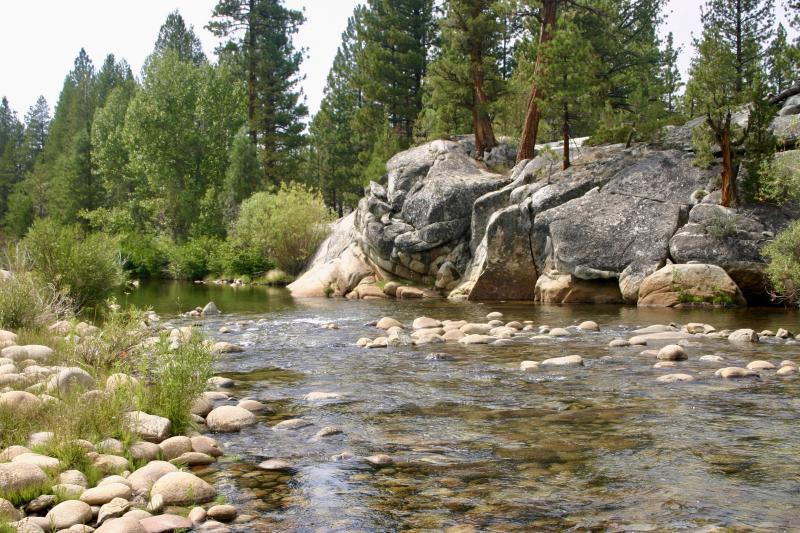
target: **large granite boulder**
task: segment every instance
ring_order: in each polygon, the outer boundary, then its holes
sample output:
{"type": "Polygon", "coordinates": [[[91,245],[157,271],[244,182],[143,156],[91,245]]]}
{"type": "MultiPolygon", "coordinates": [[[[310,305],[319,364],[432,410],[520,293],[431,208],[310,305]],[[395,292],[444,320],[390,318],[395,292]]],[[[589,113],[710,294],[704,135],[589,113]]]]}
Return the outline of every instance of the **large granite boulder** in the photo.
{"type": "Polygon", "coordinates": [[[659,151],[644,150],[636,160],[628,164],[608,180],[607,184],[582,196],[536,215],[533,225],[531,242],[537,266],[543,270],[544,263],[550,263],[558,272],[586,280],[601,279],[618,279],[628,269],[626,280],[626,295],[629,300],[636,295],[636,281],[645,276],[631,276],[631,271],[646,272],[664,264],[668,257],[670,239],[688,217],[693,191],[706,188],[713,175],[692,165],[692,156],[675,150],[659,151]]]}
{"type": "Polygon", "coordinates": [[[783,209],[764,205],[734,209],[704,203],[694,206],[691,210],[688,223],[679,229],[670,240],[670,253],[673,260],[679,263],[693,262],[714,264],[723,268],[738,286],[750,304],[765,303],[770,301],[764,271],[767,262],[761,253],[762,248],[790,223],[792,214],[791,209],[783,209]]]}
{"type": "Polygon", "coordinates": [[[367,264],[367,260],[357,243],[358,234],[354,225],[356,213],[354,212],[333,224],[331,233],[321,245],[305,272],[287,287],[294,297],[310,297],[343,296],[353,290],[364,278],[373,274],[373,268],[367,264]]]}
{"type": "Polygon", "coordinates": [[[668,265],[649,276],[642,282],[639,293],[639,306],[667,307],[677,307],[701,305],[706,306],[743,306],[747,303],[737,285],[720,266],[703,264],[673,264],[668,265]]]}

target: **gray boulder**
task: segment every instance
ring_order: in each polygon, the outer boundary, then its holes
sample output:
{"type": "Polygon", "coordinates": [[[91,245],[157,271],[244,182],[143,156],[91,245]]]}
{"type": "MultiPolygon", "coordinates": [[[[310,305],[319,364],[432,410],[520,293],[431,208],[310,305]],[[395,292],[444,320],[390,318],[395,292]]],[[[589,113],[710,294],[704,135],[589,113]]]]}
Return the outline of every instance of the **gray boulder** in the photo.
{"type": "Polygon", "coordinates": [[[670,253],[673,259],[680,263],[693,262],[715,264],[723,268],[737,284],[750,304],[769,302],[769,296],[764,272],[766,261],[760,250],[791,222],[791,210],[768,206],[758,206],[736,210],[716,205],[700,204],[691,209],[688,223],[679,229],[670,240],[670,253]]]}

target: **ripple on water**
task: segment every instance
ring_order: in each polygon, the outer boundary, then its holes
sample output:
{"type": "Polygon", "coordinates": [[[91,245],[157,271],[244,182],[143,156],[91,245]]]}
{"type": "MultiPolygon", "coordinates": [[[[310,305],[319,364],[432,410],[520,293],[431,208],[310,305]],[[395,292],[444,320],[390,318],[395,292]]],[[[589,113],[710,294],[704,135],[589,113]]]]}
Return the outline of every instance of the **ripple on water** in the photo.
{"type": "Polygon", "coordinates": [[[746,366],[751,360],[799,360],[797,347],[774,342],[744,347],[706,338],[686,348],[690,358],[675,369],[653,369],[655,359],[640,353],[654,346],[609,349],[608,342],[650,324],[708,322],[719,328],[800,329],[797,314],[652,310],[610,306],[537,306],[514,304],[481,305],[446,302],[355,302],[334,300],[286,303],[265,314],[228,315],[205,323],[208,333],[216,336],[222,324],[254,320],[224,335],[226,341],[251,343],[246,353],[220,359],[219,371],[237,382],[234,395],[255,397],[271,407],[259,425],[237,434],[217,435],[232,460],[213,466],[211,475],[226,498],[265,521],[264,531],[438,531],[453,527],[455,531],[642,531],[697,530],[709,526],[755,530],[792,530],[800,503],[797,499],[800,379],[781,379],[766,373],[761,381],[724,381],[712,375],[719,366],[746,366]],[[375,337],[380,333],[365,324],[390,314],[408,325],[417,316],[481,321],[493,310],[502,311],[507,319],[564,327],[589,319],[599,323],[601,332],[528,342],[516,340],[509,347],[446,345],[392,350],[364,350],[353,345],[360,336],[375,337]],[[529,373],[519,373],[519,362],[580,354],[587,366],[529,373]],[[290,472],[262,472],[256,465],[270,458],[287,459],[295,468],[290,472]],[[671,372],[690,373],[696,380],[689,384],[657,385],[656,377],[671,372]],[[273,424],[292,418],[306,419],[311,426],[294,431],[272,431],[273,424]],[[389,468],[373,468],[358,458],[386,453],[396,460],[389,468]],[[341,401],[309,402],[302,398],[313,390],[343,394],[341,401]],[[343,431],[329,438],[313,438],[326,425],[343,431]],[[724,363],[699,362],[700,355],[724,356],[724,363]],[[447,354],[452,360],[425,360],[433,352],[447,354]],[[332,455],[350,452],[355,458],[334,462],[332,455]],[[338,330],[321,328],[332,321],[338,330]]]}

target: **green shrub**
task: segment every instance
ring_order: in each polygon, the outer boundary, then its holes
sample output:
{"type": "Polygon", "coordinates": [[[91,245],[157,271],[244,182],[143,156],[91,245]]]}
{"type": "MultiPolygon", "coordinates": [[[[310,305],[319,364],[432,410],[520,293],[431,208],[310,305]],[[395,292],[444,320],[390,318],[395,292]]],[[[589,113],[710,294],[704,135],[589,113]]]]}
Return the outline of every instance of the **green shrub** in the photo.
{"type": "Polygon", "coordinates": [[[201,280],[210,273],[210,262],[212,257],[225,243],[218,238],[208,236],[194,237],[183,244],[174,244],[166,251],[169,259],[167,270],[170,277],[175,279],[201,280]]]}
{"type": "Polygon", "coordinates": [[[768,260],[766,271],[769,280],[778,296],[789,303],[796,304],[800,303],[800,221],[795,221],[784,231],[778,234],[775,240],[764,248],[763,253],[768,260]]]}
{"type": "Polygon", "coordinates": [[[58,291],[62,291],[68,295],[76,308],[93,307],[102,302],[116,289],[124,284],[125,280],[117,240],[101,233],[84,234],[78,226],[63,226],[49,219],[39,219],[33,224],[28,233],[21,242],[19,248],[30,261],[32,271],[41,277],[44,282],[51,283],[58,291]]]}
{"type": "Polygon", "coordinates": [[[734,213],[726,213],[718,209],[709,219],[704,222],[704,228],[709,234],[717,238],[722,239],[728,238],[736,235],[737,229],[738,216],[734,213]]]}
{"type": "Polygon", "coordinates": [[[246,248],[238,245],[229,240],[222,243],[217,249],[213,251],[209,260],[208,269],[211,275],[219,277],[257,277],[272,268],[272,264],[264,255],[263,251],[255,248],[246,248]]]}
{"type": "Polygon", "coordinates": [[[154,278],[160,277],[166,272],[169,264],[168,251],[172,243],[167,239],[134,232],[120,235],[119,239],[120,249],[124,269],[139,279],[154,278]]]}
{"type": "Polygon", "coordinates": [[[23,328],[34,328],[47,325],[67,314],[71,308],[71,301],[51,285],[44,283],[27,271],[14,271],[10,279],[0,280],[0,328],[15,330],[23,328]]]}
{"type": "Polygon", "coordinates": [[[138,404],[140,409],[148,413],[168,418],[172,423],[173,434],[182,434],[191,424],[190,408],[193,401],[205,390],[208,380],[213,374],[213,357],[200,334],[194,333],[191,339],[174,349],[170,349],[168,337],[162,336],[161,341],[146,352],[139,355],[139,376],[144,377],[146,382],[139,392],[138,404]]]}
{"type": "Polygon", "coordinates": [[[300,273],[319,245],[329,232],[329,223],[335,218],[325,205],[321,195],[299,184],[283,185],[276,194],[259,192],[242,203],[238,219],[234,229],[234,242],[242,248],[257,251],[272,259],[277,267],[292,275],[300,273]]]}

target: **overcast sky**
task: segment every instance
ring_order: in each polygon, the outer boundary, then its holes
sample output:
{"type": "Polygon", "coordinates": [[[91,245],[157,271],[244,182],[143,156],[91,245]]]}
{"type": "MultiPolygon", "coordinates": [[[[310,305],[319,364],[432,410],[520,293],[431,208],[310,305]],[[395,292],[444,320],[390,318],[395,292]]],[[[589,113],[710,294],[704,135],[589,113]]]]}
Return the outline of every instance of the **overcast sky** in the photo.
{"type": "MultiPolygon", "coordinates": [[[[53,109],[64,79],[81,47],[85,47],[96,66],[100,65],[106,54],[112,53],[129,61],[137,77],[145,58],[151,51],[159,29],[169,12],[178,9],[186,20],[193,25],[208,55],[212,57],[217,41],[204,27],[217,0],[138,0],[134,2],[117,0],[39,0],[35,2],[4,2],[0,19],[0,96],[5,95],[21,117],[42,93],[53,109]]],[[[308,57],[302,66],[306,77],[303,86],[312,113],[316,111],[323,94],[326,77],[349,16],[360,0],[285,0],[288,7],[305,8],[307,20],[296,39],[296,44],[308,49],[308,57]]],[[[691,33],[699,33],[699,0],[670,0],[668,21],[665,30],[674,32],[677,43],[685,45],[680,66],[686,73],[691,53],[691,33]]]]}

